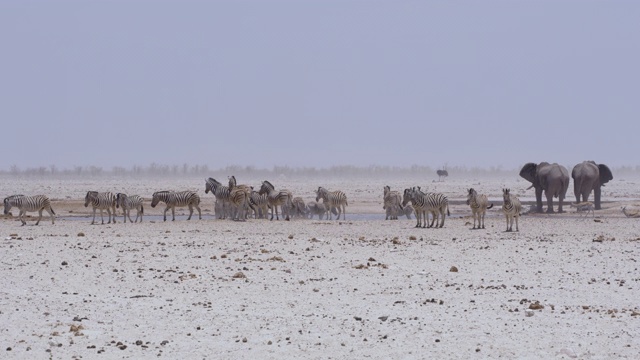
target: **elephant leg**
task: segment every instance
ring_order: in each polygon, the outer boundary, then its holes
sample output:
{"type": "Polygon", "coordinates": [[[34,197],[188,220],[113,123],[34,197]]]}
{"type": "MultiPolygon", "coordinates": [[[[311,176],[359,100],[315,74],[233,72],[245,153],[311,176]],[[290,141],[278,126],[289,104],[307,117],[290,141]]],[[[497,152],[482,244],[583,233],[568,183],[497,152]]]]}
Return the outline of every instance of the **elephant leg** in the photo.
{"type": "Polygon", "coordinates": [[[594,189],[594,202],[595,210],[601,210],[601,190],[600,186],[599,186],[594,189]]]}
{"type": "Polygon", "coordinates": [[[546,194],[547,202],[547,213],[554,213],[553,206],[553,194],[550,192],[546,194]]]}
{"type": "Polygon", "coordinates": [[[558,213],[564,213],[563,208],[564,199],[564,195],[560,195],[559,197],[558,206],[558,213]]]}
{"type": "Polygon", "coordinates": [[[542,188],[537,188],[535,189],[536,197],[536,201],[537,211],[538,213],[542,213],[543,212],[542,201],[542,188]]]}

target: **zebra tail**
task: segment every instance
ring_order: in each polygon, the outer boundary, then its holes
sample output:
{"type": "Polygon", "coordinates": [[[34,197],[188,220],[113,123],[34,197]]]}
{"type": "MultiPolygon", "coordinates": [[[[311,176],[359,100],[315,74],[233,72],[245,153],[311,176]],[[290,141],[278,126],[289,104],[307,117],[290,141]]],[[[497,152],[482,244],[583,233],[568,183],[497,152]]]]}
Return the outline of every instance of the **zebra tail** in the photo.
{"type": "Polygon", "coordinates": [[[490,206],[487,207],[487,209],[491,209],[494,205],[495,204],[491,203],[490,206]]]}
{"type": "Polygon", "coordinates": [[[51,206],[50,209],[53,215],[56,215],[56,213],[55,213],[53,208],[51,206]]]}
{"type": "Polygon", "coordinates": [[[449,207],[447,204],[447,216],[451,216],[449,211],[449,207]]]}
{"type": "Polygon", "coordinates": [[[142,204],[141,206],[141,212],[140,210],[141,214],[144,214],[144,208],[142,204]]]}

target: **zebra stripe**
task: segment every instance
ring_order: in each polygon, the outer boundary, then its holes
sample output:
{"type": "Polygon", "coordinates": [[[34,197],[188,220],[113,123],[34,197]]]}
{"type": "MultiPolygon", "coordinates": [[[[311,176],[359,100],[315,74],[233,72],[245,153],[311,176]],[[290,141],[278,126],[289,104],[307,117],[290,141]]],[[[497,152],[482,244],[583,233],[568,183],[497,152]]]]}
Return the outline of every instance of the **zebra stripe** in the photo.
{"type": "Polygon", "coordinates": [[[433,226],[442,228],[445,221],[445,214],[450,216],[447,197],[443,194],[439,193],[423,193],[418,186],[411,189],[405,189],[402,205],[406,205],[410,200],[415,210],[417,221],[416,227],[427,227],[426,225],[428,221],[428,217],[427,213],[431,213],[433,217],[431,224],[428,227],[434,227],[433,226]],[[437,221],[441,215],[442,218],[438,226],[437,221]],[[421,225],[421,218],[425,220],[421,225]]]}
{"type": "Polygon", "coordinates": [[[477,228],[480,229],[480,228],[485,229],[485,224],[484,220],[485,218],[486,210],[493,207],[493,202],[489,207],[487,196],[483,194],[479,195],[473,188],[468,189],[467,203],[471,208],[474,221],[473,229],[476,229],[476,217],[478,224],[477,228]]]}
{"type": "Polygon", "coordinates": [[[270,207],[268,202],[268,198],[267,194],[260,194],[256,191],[252,191],[249,198],[249,202],[253,205],[254,214],[254,218],[266,218],[267,216],[268,207],[270,207]]]}
{"type": "Polygon", "coordinates": [[[248,201],[250,193],[248,193],[246,189],[240,187],[236,187],[231,190],[230,197],[230,202],[235,209],[234,213],[234,220],[239,221],[246,221],[249,206],[253,206],[248,201]]]}
{"type": "Polygon", "coordinates": [[[507,226],[506,232],[511,232],[514,220],[515,218],[516,227],[516,231],[519,231],[518,224],[518,219],[520,215],[521,209],[521,203],[517,196],[510,193],[510,189],[503,189],[503,203],[502,210],[505,215],[507,226]]]}
{"type": "Polygon", "coordinates": [[[207,178],[205,185],[205,193],[212,192],[216,198],[216,201],[221,203],[222,210],[220,214],[216,210],[216,218],[220,219],[224,219],[230,215],[230,194],[231,192],[229,188],[216,180],[212,178],[207,178]]]}
{"type": "Polygon", "coordinates": [[[88,191],[85,197],[85,202],[84,206],[87,207],[91,203],[93,210],[93,219],[91,224],[95,224],[96,209],[100,209],[101,220],[104,225],[103,210],[107,211],[109,218],[108,224],[112,222],[112,216],[113,218],[113,223],[116,223],[115,214],[116,216],[115,205],[116,200],[114,195],[110,192],[106,192],[88,191]]]}
{"type": "Polygon", "coordinates": [[[248,218],[249,210],[253,210],[252,205],[249,201],[250,196],[252,191],[253,191],[253,187],[246,185],[237,185],[236,179],[233,175],[229,177],[229,183],[228,187],[230,191],[230,196],[231,212],[233,217],[237,220],[237,216],[238,212],[244,212],[244,219],[248,218]],[[243,208],[241,210],[239,207],[232,199],[233,195],[233,191],[237,189],[244,191],[246,195],[242,200],[239,195],[236,195],[237,199],[235,200],[241,202],[243,208]]]}
{"type": "Polygon", "coordinates": [[[194,206],[198,211],[199,215],[199,219],[202,219],[201,214],[201,210],[199,206],[200,198],[195,191],[190,191],[174,192],[170,191],[161,191],[153,193],[152,198],[151,207],[154,208],[161,201],[165,203],[166,207],[164,211],[164,221],[166,221],[166,213],[170,208],[172,212],[172,221],[175,221],[175,207],[188,207],[190,212],[187,220],[190,220],[192,216],[194,206]]]}
{"type": "Polygon", "coordinates": [[[383,210],[386,210],[386,216],[385,220],[397,220],[399,211],[403,214],[404,210],[401,203],[402,201],[402,197],[398,191],[391,191],[389,186],[384,186],[383,203],[383,210]]]}
{"type": "MultiPolygon", "coordinates": [[[[337,218],[335,219],[339,220],[340,214],[343,213],[343,220],[347,219],[346,218],[346,206],[348,206],[347,197],[345,193],[339,190],[330,192],[326,189],[320,186],[316,192],[316,201],[318,201],[321,197],[324,201],[325,205],[331,208],[336,207],[338,212],[337,218]]],[[[329,220],[332,220],[331,211],[329,214],[329,220]]]]}
{"type": "Polygon", "coordinates": [[[131,222],[137,222],[139,217],[141,223],[144,211],[143,206],[144,199],[137,195],[133,195],[129,196],[123,193],[116,193],[116,208],[122,207],[123,212],[124,222],[126,223],[127,216],[131,222]],[[136,217],[135,221],[131,220],[130,213],[130,209],[136,209],[137,211],[136,217]]]}
{"type": "Polygon", "coordinates": [[[275,190],[274,186],[267,180],[263,181],[260,189],[258,194],[267,194],[268,201],[271,206],[271,215],[270,220],[273,220],[274,212],[275,211],[276,220],[279,220],[278,215],[278,211],[277,207],[280,206],[284,217],[286,214],[285,220],[290,220],[289,211],[287,211],[291,203],[293,197],[291,192],[285,189],[281,190],[275,190]],[[283,208],[283,203],[285,205],[283,208]]]}
{"type": "Polygon", "coordinates": [[[39,217],[35,224],[37,226],[42,218],[42,210],[46,210],[49,214],[54,225],[55,221],[55,213],[51,206],[49,198],[44,195],[27,196],[21,195],[13,195],[4,199],[4,214],[7,215],[12,207],[17,207],[19,210],[19,218],[23,227],[26,223],[22,216],[27,212],[33,212],[37,211],[39,213],[39,217]]]}

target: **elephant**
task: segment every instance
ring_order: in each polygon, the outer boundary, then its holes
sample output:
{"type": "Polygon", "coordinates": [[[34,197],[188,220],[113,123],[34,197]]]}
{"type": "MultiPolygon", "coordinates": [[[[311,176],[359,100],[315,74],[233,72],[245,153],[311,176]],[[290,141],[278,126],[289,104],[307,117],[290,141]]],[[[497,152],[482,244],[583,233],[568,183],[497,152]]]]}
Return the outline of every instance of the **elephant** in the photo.
{"type": "Polygon", "coordinates": [[[609,181],[613,179],[612,173],[606,164],[597,164],[593,161],[584,161],[573,168],[571,175],[574,181],[574,192],[577,203],[588,201],[589,195],[593,189],[595,201],[594,202],[596,211],[601,209],[601,187],[603,186],[609,181]]]}
{"type": "Polygon", "coordinates": [[[547,201],[547,213],[554,213],[553,206],[553,197],[559,198],[558,212],[563,213],[563,202],[567,192],[570,180],[568,170],[563,166],[556,163],[550,164],[546,162],[541,162],[540,164],[530,163],[525,164],[522,168],[519,175],[533,184],[527,189],[535,188],[537,212],[542,212],[542,191],[544,190],[547,201]]]}

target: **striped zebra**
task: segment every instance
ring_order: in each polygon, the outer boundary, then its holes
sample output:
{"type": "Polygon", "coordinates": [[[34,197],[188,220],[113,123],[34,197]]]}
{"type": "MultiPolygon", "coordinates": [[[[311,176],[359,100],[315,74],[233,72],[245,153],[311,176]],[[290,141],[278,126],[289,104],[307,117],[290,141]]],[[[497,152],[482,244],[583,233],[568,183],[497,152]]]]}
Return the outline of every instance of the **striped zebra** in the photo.
{"type": "Polygon", "coordinates": [[[11,207],[15,207],[19,209],[19,218],[23,227],[26,223],[22,216],[27,212],[33,212],[37,211],[39,213],[39,217],[35,224],[37,226],[42,218],[42,211],[45,210],[49,213],[53,225],[55,222],[55,213],[51,206],[49,198],[43,195],[28,196],[22,195],[13,195],[4,199],[4,214],[7,216],[11,207]]]}
{"type": "Polygon", "coordinates": [[[165,203],[166,207],[164,211],[164,221],[166,221],[166,213],[170,208],[172,212],[172,221],[175,221],[175,207],[188,207],[190,212],[187,220],[190,220],[192,216],[194,206],[198,211],[199,215],[199,219],[202,219],[201,214],[201,210],[199,206],[200,198],[195,191],[190,191],[174,192],[172,191],[160,191],[153,193],[151,205],[152,209],[161,201],[165,203]]]}
{"type": "Polygon", "coordinates": [[[432,213],[433,219],[429,227],[438,227],[442,228],[445,221],[445,214],[450,216],[447,197],[443,194],[439,193],[423,193],[419,187],[415,187],[410,189],[405,189],[402,204],[404,207],[410,200],[414,208],[417,220],[417,224],[416,227],[427,227],[428,217],[428,213],[432,213]],[[439,225],[436,223],[440,216],[442,217],[439,225]],[[424,222],[420,222],[423,218],[424,222]]]}
{"type": "Polygon", "coordinates": [[[398,212],[403,213],[404,209],[402,205],[402,197],[398,191],[391,191],[389,186],[385,186],[383,196],[383,210],[386,210],[386,216],[385,220],[398,220],[398,212]]]}
{"type": "Polygon", "coordinates": [[[267,194],[260,194],[256,191],[252,191],[249,198],[249,202],[253,205],[254,215],[254,219],[262,218],[266,219],[269,206],[267,194]]]}
{"type": "MultiPolygon", "coordinates": [[[[336,220],[339,220],[340,214],[342,213],[344,221],[346,218],[346,206],[348,206],[347,197],[345,193],[339,190],[330,192],[326,189],[320,186],[316,192],[316,201],[322,198],[326,206],[330,208],[337,207],[338,214],[336,220]]],[[[331,212],[329,212],[329,220],[332,220],[331,212]]]]}
{"type": "Polygon", "coordinates": [[[230,198],[229,200],[230,193],[230,189],[226,186],[216,180],[212,178],[205,179],[205,193],[212,192],[216,198],[216,202],[219,202],[221,207],[223,211],[219,213],[216,206],[216,218],[220,219],[224,219],[230,215],[230,198]]]}
{"type": "Polygon", "coordinates": [[[271,208],[271,215],[270,220],[273,220],[274,212],[275,211],[276,220],[279,220],[278,215],[278,206],[280,206],[284,217],[285,216],[285,220],[290,220],[289,212],[284,210],[290,206],[293,197],[291,192],[285,189],[281,190],[275,190],[274,186],[267,180],[263,181],[260,189],[258,194],[267,194],[268,201],[271,208]],[[285,205],[283,208],[283,204],[285,205]]]}
{"type": "Polygon", "coordinates": [[[474,221],[473,229],[476,229],[476,217],[478,224],[477,228],[480,229],[480,228],[485,229],[485,223],[484,221],[487,208],[490,209],[494,206],[492,202],[489,206],[488,204],[488,200],[486,195],[482,194],[478,194],[475,189],[471,188],[468,191],[467,201],[466,202],[471,208],[474,221]]]}
{"type": "Polygon", "coordinates": [[[106,192],[88,191],[85,197],[85,202],[84,206],[87,207],[91,203],[93,210],[93,219],[91,224],[95,224],[96,209],[100,209],[101,220],[104,225],[103,213],[103,209],[107,211],[109,218],[108,224],[112,222],[113,217],[113,223],[117,223],[115,218],[116,214],[115,208],[116,204],[116,199],[114,195],[110,192],[106,192]]]}
{"type": "Polygon", "coordinates": [[[519,231],[518,224],[518,219],[520,215],[521,209],[521,203],[517,196],[510,193],[510,189],[503,189],[503,203],[502,210],[505,215],[507,226],[506,232],[511,232],[513,224],[515,218],[516,227],[516,231],[519,231]]]}
{"type": "Polygon", "coordinates": [[[250,210],[253,210],[252,205],[249,200],[253,187],[246,185],[237,185],[236,178],[232,174],[229,178],[228,187],[230,191],[230,195],[231,213],[235,220],[238,220],[237,215],[238,212],[244,212],[244,219],[247,218],[250,210]],[[241,196],[237,194],[235,196],[236,198],[234,202],[233,196],[233,192],[238,189],[245,192],[246,194],[242,200],[241,196]],[[239,207],[241,203],[242,204],[242,208],[239,207]]]}
{"type": "Polygon", "coordinates": [[[138,221],[139,217],[141,223],[142,221],[144,209],[143,208],[143,203],[144,199],[137,195],[133,195],[129,196],[123,193],[116,193],[116,208],[122,208],[124,215],[123,214],[125,224],[128,216],[130,222],[134,223],[138,221]],[[131,220],[130,213],[130,209],[136,209],[137,212],[135,221],[131,220]]]}

